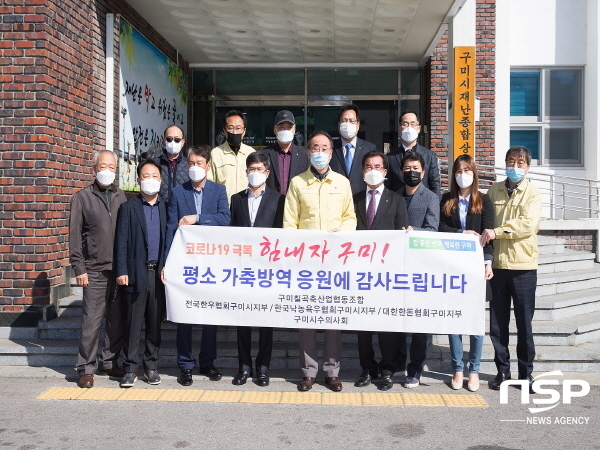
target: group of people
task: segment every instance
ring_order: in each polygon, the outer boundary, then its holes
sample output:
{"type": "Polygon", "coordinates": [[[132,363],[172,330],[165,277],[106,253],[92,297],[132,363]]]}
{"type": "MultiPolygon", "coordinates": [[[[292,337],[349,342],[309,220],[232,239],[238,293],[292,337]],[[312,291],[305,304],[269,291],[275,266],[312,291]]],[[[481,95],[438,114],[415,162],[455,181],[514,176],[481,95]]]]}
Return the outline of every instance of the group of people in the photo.
{"type": "MultiPolygon", "coordinates": [[[[133,387],[141,365],[148,384],[159,384],[158,355],[161,343],[161,324],[165,316],[164,265],[177,227],[198,225],[303,229],[329,231],[384,230],[468,233],[478,236],[483,249],[482,274],[489,281],[490,331],[498,374],[489,387],[499,389],[502,382],[510,378],[509,325],[512,302],[517,326],[518,377],[530,381],[535,353],[531,324],[535,306],[537,271],[537,238],[540,215],[540,191],[526,179],[532,156],[526,147],[511,147],[506,154],[506,180],[493,185],[486,194],[479,191],[479,179],[473,158],[465,154],[456,159],[449,174],[449,192],[440,195],[440,174],[435,153],[417,143],[421,125],[417,112],[408,109],[401,114],[399,124],[402,145],[388,154],[378,151],[375,145],[358,137],[361,122],[359,109],[353,103],[341,106],[338,118],[340,138],[336,145],[327,131],[315,131],[309,137],[306,149],[293,144],[296,127],[294,115],[285,109],[276,115],[273,127],[278,142],[257,152],[243,143],[247,124],[245,115],[235,109],[224,115],[225,143],[212,149],[205,145],[186,147],[183,130],[173,125],[164,131],[164,150],[162,156],[139,163],[137,170],[140,194],[130,199],[114,184],[118,160],[112,151],[97,151],[93,158],[94,182],[73,196],[70,223],[70,258],[78,285],[83,286],[83,314],[77,367],[80,387],[92,388],[96,372],[121,378],[120,387],[133,387]],[[101,359],[97,359],[99,333],[103,319],[107,318],[101,359]],[[140,335],[145,322],[143,358],[140,358],[140,335]],[[122,352],[123,368],[116,362],[122,352]]],[[[428,334],[420,333],[408,334],[400,332],[378,332],[381,361],[375,359],[372,331],[358,331],[359,358],[362,371],[354,386],[365,387],[374,382],[381,391],[393,388],[393,373],[406,371],[405,388],[418,387],[427,355],[428,334]]],[[[183,386],[192,385],[194,368],[214,382],[223,376],[214,364],[217,357],[217,325],[203,325],[198,360],[194,357],[192,324],[177,324],[177,364],[181,371],[178,381],[183,386]]],[[[241,386],[254,377],[258,386],[268,386],[274,329],[266,327],[259,328],[259,349],[253,365],[251,350],[251,327],[237,327],[239,370],[231,382],[241,386]]],[[[303,374],[297,390],[310,391],[319,371],[316,329],[299,329],[299,364],[303,374]]],[[[341,330],[325,330],[323,364],[326,385],[335,392],[343,390],[339,375],[342,352],[341,330]]],[[[454,390],[464,387],[462,335],[449,335],[453,376],[449,384],[454,390]]],[[[483,336],[470,336],[467,389],[477,391],[483,336]]]]}

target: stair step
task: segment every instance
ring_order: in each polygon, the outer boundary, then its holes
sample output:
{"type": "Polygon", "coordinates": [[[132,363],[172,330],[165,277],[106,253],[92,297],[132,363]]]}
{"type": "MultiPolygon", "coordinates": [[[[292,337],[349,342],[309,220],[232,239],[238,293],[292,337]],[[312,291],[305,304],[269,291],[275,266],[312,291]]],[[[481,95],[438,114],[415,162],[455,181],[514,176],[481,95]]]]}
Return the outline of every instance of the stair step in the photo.
{"type": "Polygon", "coordinates": [[[36,339],[38,335],[38,329],[35,327],[0,327],[0,339],[15,339],[19,340],[24,339],[36,339]]]}
{"type": "Polygon", "coordinates": [[[594,267],[590,269],[578,270],[563,272],[539,274],[538,279],[536,293],[538,297],[573,291],[578,291],[597,288],[600,287],[600,264],[594,262],[594,267]]]}
{"type": "Polygon", "coordinates": [[[557,320],[569,317],[600,311],[600,288],[596,288],[582,291],[575,291],[562,293],[549,296],[536,297],[536,309],[534,317],[538,320],[557,320]]]}
{"type": "Polygon", "coordinates": [[[595,253],[588,252],[565,249],[565,254],[554,254],[540,255],[538,262],[539,263],[538,274],[564,272],[568,271],[592,269],[594,266],[595,253]]]}
{"type": "Polygon", "coordinates": [[[546,236],[537,236],[538,245],[538,249],[539,255],[543,255],[562,254],[565,252],[565,248],[564,244],[566,239],[561,238],[557,238],[546,236]]]}

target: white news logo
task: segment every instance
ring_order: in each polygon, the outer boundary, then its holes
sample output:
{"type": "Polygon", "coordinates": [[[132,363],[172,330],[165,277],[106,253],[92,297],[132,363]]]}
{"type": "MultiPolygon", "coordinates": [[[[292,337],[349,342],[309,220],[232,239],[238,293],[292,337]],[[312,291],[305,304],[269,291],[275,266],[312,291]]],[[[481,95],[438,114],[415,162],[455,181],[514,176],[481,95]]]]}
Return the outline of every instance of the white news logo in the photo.
{"type": "MultiPolygon", "coordinates": [[[[561,396],[559,391],[554,389],[541,387],[544,385],[550,385],[557,386],[561,384],[559,380],[553,379],[539,379],[543,377],[558,376],[563,376],[562,372],[559,370],[541,374],[535,377],[533,382],[532,387],[536,394],[547,395],[550,397],[540,399],[534,398],[533,403],[540,405],[552,405],[550,406],[535,408],[528,408],[531,413],[537,413],[549,410],[557,406],[561,401],[561,396]]],[[[572,398],[586,396],[590,391],[590,384],[583,380],[564,380],[562,384],[562,404],[571,404],[572,398]],[[572,386],[579,386],[582,390],[573,391],[572,386]]],[[[521,390],[521,404],[529,404],[529,380],[507,380],[500,385],[500,404],[508,404],[508,387],[512,385],[520,386],[521,390]]]]}

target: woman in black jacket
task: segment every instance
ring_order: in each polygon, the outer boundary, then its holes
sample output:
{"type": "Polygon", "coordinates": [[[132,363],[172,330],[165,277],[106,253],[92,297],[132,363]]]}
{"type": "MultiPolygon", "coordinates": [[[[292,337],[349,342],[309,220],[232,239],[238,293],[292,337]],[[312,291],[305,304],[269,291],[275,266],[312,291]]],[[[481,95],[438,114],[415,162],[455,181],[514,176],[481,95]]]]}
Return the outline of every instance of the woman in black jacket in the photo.
{"type": "MultiPolygon", "coordinates": [[[[493,228],[493,208],[488,196],[479,192],[479,182],[476,167],[471,155],[461,155],[455,161],[452,168],[450,183],[450,191],[442,195],[440,210],[440,222],[438,232],[450,232],[467,233],[479,236],[483,230],[493,228]]],[[[484,336],[470,336],[468,390],[477,391],[479,387],[479,372],[483,341],[484,336]]],[[[450,384],[453,389],[460,389],[463,385],[463,357],[462,335],[449,335],[449,341],[454,374],[450,384]]],[[[485,280],[492,279],[493,273],[491,267],[493,259],[493,248],[490,241],[484,248],[485,280]]]]}

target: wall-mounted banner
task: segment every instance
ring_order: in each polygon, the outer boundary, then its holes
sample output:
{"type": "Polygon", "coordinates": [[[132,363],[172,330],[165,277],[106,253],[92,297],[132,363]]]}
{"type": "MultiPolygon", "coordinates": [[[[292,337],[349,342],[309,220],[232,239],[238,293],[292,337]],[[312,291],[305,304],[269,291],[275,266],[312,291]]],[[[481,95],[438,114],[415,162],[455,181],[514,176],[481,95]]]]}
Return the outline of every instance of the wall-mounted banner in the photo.
{"type": "Polygon", "coordinates": [[[453,161],[459,156],[465,154],[475,157],[475,131],[476,109],[475,104],[476,100],[475,93],[476,68],[475,53],[475,46],[461,46],[459,47],[454,47],[454,75],[453,98],[453,161]]]}
{"type": "Polygon", "coordinates": [[[119,173],[120,187],[125,190],[139,190],[136,181],[137,163],[144,157],[158,156],[162,150],[162,138],[164,130],[170,125],[177,125],[186,131],[187,125],[187,94],[188,78],[186,73],[145,38],[128,22],[121,18],[120,25],[120,96],[119,109],[120,113],[119,142],[119,173]]]}
{"type": "Polygon", "coordinates": [[[422,232],[380,231],[328,232],[302,230],[193,226],[181,226],[175,236],[165,267],[168,320],[180,323],[356,330],[422,332],[427,333],[484,335],[485,288],[483,254],[476,236],[458,234],[422,232]]]}

